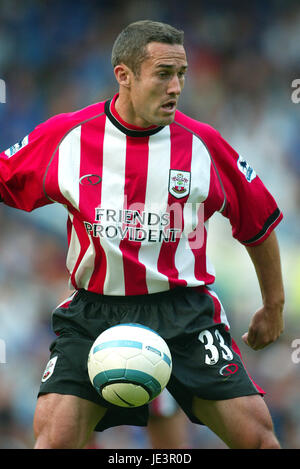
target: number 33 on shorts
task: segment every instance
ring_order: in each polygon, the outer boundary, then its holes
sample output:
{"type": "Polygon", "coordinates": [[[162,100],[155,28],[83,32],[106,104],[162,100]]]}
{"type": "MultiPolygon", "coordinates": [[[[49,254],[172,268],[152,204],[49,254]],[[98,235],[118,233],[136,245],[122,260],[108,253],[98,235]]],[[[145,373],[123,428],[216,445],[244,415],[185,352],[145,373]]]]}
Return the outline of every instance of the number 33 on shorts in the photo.
{"type": "Polygon", "coordinates": [[[210,365],[215,365],[219,361],[220,357],[220,352],[223,359],[228,360],[233,360],[233,354],[231,350],[225,343],[225,341],[222,335],[218,329],[216,329],[213,331],[206,329],[201,332],[198,337],[201,343],[203,343],[206,351],[205,358],[205,364],[210,365]]]}

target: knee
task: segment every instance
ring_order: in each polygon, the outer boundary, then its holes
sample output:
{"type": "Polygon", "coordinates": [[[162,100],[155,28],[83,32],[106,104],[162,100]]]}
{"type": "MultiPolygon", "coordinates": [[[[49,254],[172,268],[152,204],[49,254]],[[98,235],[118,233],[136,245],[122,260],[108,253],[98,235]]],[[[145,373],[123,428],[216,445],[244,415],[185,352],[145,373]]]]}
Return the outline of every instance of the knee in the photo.
{"type": "Polygon", "coordinates": [[[36,437],[35,446],[34,444],[34,449],[77,449],[77,446],[74,446],[73,441],[72,443],[64,438],[62,438],[58,436],[53,437],[55,438],[49,437],[49,435],[41,434],[36,437]]]}
{"type": "Polygon", "coordinates": [[[281,448],[280,444],[272,430],[270,430],[266,432],[260,437],[258,448],[256,449],[281,449],[281,448]]]}
{"type": "Polygon", "coordinates": [[[76,449],[81,447],[80,443],[78,440],[80,432],[76,431],[76,425],[72,425],[66,418],[63,422],[60,417],[52,407],[51,412],[47,405],[47,399],[40,399],[37,406],[33,422],[33,428],[35,439],[34,449],[76,449]]]}
{"type": "Polygon", "coordinates": [[[248,440],[245,433],[245,438],[247,439],[248,449],[281,449],[280,444],[275,434],[273,424],[270,417],[251,428],[252,431],[248,434],[249,439],[248,440]]]}
{"type": "Polygon", "coordinates": [[[59,430],[55,425],[51,425],[51,421],[47,426],[41,426],[36,419],[34,422],[34,428],[35,442],[34,449],[76,449],[78,445],[74,444],[74,439],[70,439],[68,434],[59,430]]]}
{"type": "Polygon", "coordinates": [[[256,429],[256,430],[246,432],[235,441],[235,443],[229,444],[229,447],[233,449],[249,449],[247,450],[253,449],[257,450],[258,449],[281,449],[279,442],[276,437],[273,431],[263,430],[256,429]]]}

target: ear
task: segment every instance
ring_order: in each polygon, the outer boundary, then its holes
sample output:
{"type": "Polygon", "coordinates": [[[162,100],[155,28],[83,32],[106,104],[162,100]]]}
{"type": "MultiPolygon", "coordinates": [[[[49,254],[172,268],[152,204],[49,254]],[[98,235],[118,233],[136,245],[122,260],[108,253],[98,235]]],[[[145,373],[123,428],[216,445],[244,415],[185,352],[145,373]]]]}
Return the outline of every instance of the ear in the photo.
{"type": "Polygon", "coordinates": [[[124,64],[119,64],[121,65],[117,65],[114,69],[114,73],[117,80],[120,86],[124,86],[128,88],[130,86],[131,82],[131,75],[132,73],[128,67],[124,64]]]}

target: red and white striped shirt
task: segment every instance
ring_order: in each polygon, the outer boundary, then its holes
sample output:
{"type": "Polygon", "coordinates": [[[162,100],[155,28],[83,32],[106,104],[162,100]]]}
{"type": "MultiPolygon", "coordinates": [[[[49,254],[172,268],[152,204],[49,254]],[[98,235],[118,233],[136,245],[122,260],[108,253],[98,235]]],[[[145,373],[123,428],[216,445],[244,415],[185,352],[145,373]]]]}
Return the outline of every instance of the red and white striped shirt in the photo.
{"type": "Polygon", "coordinates": [[[221,136],[215,129],[176,111],[174,122],[168,126],[143,129],[125,123],[116,112],[114,105],[117,95],[111,100],[95,104],[77,112],[57,115],[37,127],[19,143],[0,154],[0,193],[3,203],[27,211],[54,202],[63,204],[68,212],[68,246],[67,263],[72,287],[107,295],[137,295],[165,291],[177,286],[197,286],[214,283],[214,269],[206,255],[208,220],[217,210],[230,220],[233,236],[246,245],[255,245],[263,241],[281,220],[282,215],[273,198],[254,171],[221,136]]]}

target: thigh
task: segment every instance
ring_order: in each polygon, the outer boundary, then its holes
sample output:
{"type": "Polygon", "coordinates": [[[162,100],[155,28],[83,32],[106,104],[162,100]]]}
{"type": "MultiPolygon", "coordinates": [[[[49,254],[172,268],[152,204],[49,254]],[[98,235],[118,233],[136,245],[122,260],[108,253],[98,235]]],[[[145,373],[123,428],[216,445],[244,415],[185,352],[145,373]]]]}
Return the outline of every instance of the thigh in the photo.
{"type": "Polygon", "coordinates": [[[279,444],[274,434],[271,416],[262,396],[258,395],[250,395],[226,400],[214,401],[206,400],[195,397],[193,401],[193,412],[200,420],[216,434],[231,448],[240,449],[249,449],[278,448],[279,444]]]}
{"type": "Polygon", "coordinates": [[[149,439],[153,448],[158,449],[160,448],[165,449],[188,448],[188,439],[189,441],[187,422],[188,424],[188,419],[180,408],[175,400],[165,388],[160,395],[149,404],[149,412],[148,433],[149,439]]]}
{"type": "Polygon", "coordinates": [[[67,395],[52,393],[40,395],[38,399],[34,417],[34,431],[36,440],[35,449],[75,449],[84,447],[99,420],[104,416],[106,409],[92,402],[73,395],[67,395]]]}
{"type": "Polygon", "coordinates": [[[188,421],[184,413],[179,408],[175,414],[168,416],[158,416],[149,418],[148,428],[147,429],[150,442],[153,449],[181,449],[189,447],[188,421]]]}

